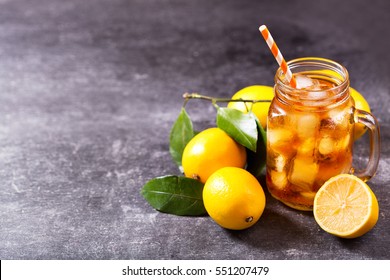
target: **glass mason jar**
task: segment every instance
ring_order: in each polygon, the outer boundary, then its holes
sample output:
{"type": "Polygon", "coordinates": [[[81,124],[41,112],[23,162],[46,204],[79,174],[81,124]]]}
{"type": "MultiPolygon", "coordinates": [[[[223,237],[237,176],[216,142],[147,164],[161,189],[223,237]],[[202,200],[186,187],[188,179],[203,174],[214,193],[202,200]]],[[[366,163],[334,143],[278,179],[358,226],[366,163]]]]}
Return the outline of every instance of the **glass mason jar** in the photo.
{"type": "Polygon", "coordinates": [[[267,127],[267,186],[272,196],[291,207],[300,210],[312,210],[314,198],[317,191],[329,178],[342,173],[352,173],[366,181],[374,175],[378,166],[380,145],[379,126],[374,116],[367,112],[359,110],[354,107],[354,102],[349,93],[349,79],[347,70],[341,65],[328,59],[307,57],[293,60],[287,63],[296,78],[298,84],[297,88],[292,88],[287,81],[285,76],[280,68],[276,71],[275,80],[275,97],[270,106],[267,127]],[[352,168],[352,153],[354,138],[354,123],[362,123],[368,128],[370,136],[370,156],[366,169],[357,171],[352,168]]]}

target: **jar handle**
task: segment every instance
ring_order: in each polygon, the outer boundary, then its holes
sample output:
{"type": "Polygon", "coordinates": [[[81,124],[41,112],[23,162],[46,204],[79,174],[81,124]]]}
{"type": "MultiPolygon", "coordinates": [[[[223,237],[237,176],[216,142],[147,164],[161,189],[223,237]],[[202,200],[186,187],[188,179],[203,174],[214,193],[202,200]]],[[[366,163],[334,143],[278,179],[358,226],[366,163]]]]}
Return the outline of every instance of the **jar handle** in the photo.
{"type": "Polygon", "coordinates": [[[368,162],[366,168],[362,170],[354,170],[353,173],[358,177],[364,181],[367,181],[375,175],[378,166],[380,154],[380,134],[378,121],[376,119],[371,113],[361,110],[355,108],[354,113],[354,122],[364,124],[368,128],[370,141],[370,153],[368,162]]]}

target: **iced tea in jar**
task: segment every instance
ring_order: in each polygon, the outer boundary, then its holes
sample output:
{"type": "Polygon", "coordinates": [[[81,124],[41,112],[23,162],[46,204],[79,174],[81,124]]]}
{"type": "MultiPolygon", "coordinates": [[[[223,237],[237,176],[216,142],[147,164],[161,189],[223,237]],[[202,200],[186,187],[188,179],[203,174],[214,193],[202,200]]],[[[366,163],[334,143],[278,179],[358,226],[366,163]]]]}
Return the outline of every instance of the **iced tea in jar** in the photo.
{"type": "Polygon", "coordinates": [[[321,58],[300,58],[289,62],[288,64],[297,82],[296,89],[291,87],[280,67],[275,76],[275,97],[272,102],[269,110],[267,128],[267,186],[272,196],[289,206],[301,210],[312,210],[314,198],[317,191],[329,178],[342,173],[353,173],[364,180],[368,180],[375,174],[379,159],[379,127],[374,117],[369,113],[354,108],[354,102],[349,93],[349,79],[347,70],[339,64],[333,61],[321,58]],[[368,127],[370,135],[371,149],[367,169],[360,171],[355,171],[352,167],[352,157],[354,126],[358,121],[368,127]]]}

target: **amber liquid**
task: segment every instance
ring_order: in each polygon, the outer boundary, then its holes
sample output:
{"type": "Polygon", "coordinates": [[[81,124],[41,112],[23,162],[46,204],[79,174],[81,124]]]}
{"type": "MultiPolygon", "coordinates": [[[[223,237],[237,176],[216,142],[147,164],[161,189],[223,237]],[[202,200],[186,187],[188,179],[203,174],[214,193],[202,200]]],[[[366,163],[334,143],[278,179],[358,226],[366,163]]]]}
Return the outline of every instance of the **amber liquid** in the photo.
{"type": "MultiPolygon", "coordinates": [[[[314,196],[323,183],[333,176],[350,171],[352,162],[352,142],[353,125],[351,119],[352,100],[348,98],[342,101],[337,100],[332,104],[321,105],[320,101],[316,103],[318,107],[313,110],[306,110],[298,100],[294,103],[288,104],[275,97],[270,108],[267,129],[267,187],[273,196],[291,207],[302,210],[312,210],[314,196]]],[[[331,97],[332,91],[316,93],[303,90],[299,93],[304,97],[310,94],[318,94],[322,98],[331,97]]],[[[325,90],[333,88],[335,84],[329,81],[318,80],[319,85],[325,90]]]]}

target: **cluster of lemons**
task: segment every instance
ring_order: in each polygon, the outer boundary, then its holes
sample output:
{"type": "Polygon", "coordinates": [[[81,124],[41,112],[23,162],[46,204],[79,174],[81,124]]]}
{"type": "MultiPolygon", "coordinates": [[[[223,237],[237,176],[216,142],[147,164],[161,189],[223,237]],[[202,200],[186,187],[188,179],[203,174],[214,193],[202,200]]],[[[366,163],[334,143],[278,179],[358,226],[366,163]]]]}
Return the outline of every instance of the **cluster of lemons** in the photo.
{"type": "MultiPolygon", "coordinates": [[[[257,222],[264,211],[266,200],[263,188],[255,177],[245,169],[247,157],[246,149],[235,141],[225,132],[218,128],[209,128],[196,135],[187,145],[184,150],[182,158],[182,165],[186,176],[192,178],[197,179],[204,183],[203,196],[203,202],[207,212],[216,223],[225,228],[237,230],[248,228],[257,222]]],[[[252,100],[261,99],[271,100],[274,95],[272,87],[256,85],[248,87],[241,90],[234,95],[232,99],[252,100]]],[[[237,109],[244,112],[251,110],[257,117],[265,128],[270,102],[253,103],[249,102],[230,102],[227,107],[237,109]]]]}
{"type": "MultiPolygon", "coordinates": [[[[238,230],[247,228],[255,224],[261,216],[265,208],[266,200],[263,188],[255,177],[245,169],[247,157],[245,148],[233,140],[229,135],[219,128],[209,128],[197,134],[185,147],[182,157],[182,164],[185,176],[196,179],[204,183],[203,196],[203,203],[210,217],[219,225],[228,229],[238,230]]],[[[369,231],[375,224],[378,218],[378,204],[375,196],[368,186],[358,178],[352,175],[343,174],[332,178],[318,191],[314,203],[314,216],[321,228],[330,233],[340,237],[351,238],[359,236],[369,231]],[[342,197],[346,203],[342,204],[336,197],[342,197]]],[[[233,95],[232,99],[253,100],[270,100],[274,97],[273,88],[268,86],[255,85],[244,88],[233,95]]],[[[258,118],[262,126],[266,128],[267,117],[270,103],[266,102],[253,103],[249,102],[230,102],[227,107],[237,109],[244,112],[252,111],[258,118]]],[[[362,95],[355,90],[351,88],[350,92],[355,102],[355,107],[366,111],[370,111],[369,105],[362,95]]],[[[363,135],[366,129],[363,125],[357,124],[355,128],[355,140],[363,135]]]]}

